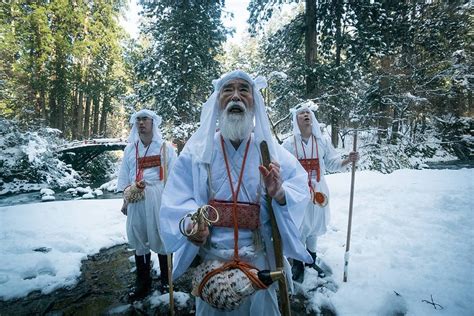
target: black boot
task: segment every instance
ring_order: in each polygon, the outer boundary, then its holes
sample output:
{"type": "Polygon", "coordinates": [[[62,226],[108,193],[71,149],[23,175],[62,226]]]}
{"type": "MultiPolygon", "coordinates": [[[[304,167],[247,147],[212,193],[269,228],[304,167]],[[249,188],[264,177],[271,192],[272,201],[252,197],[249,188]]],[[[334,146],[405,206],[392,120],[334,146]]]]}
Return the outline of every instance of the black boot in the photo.
{"type": "Polygon", "coordinates": [[[169,292],[169,280],[167,255],[159,254],[158,255],[159,262],[160,268],[160,279],[161,283],[159,289],[162,294],[165,293],[169,292]]]}
{"type": "Polygon", "coordinates": [[[151,289],[151,285],[152,281],[150,274],[151,262],[150,263],[151,256],[150,252],[146,255],[140,256],[135,255],[136,271],[136,281],[134,289],[129,293],[129,301],[134,302],[132,301],[140,300],[146,297],[149,293],[151,289]]]}
{"type": "MultiPolygon", "coordinates": [[[[318,272],[318,276],[322,278],[324,278],[327,274],[331,274],[332,273],[327,273],[331,271],[327,271],[316,262],[318,262],[316,253],[315,252],[311,252],[308,248],[307,250],[313,259],[313,263],[311,264],[306,264],[306,266],[308,266],[314,269],[318,272]]],[[[330,269],[328,266],[327,268],[330,270],[330,269]]]]}
{"type": "Polygon", "coordinates": [[[292,274],[292,279],[297,282],[300,283],[302,283],[304,279],[304,266],[303,262],[295,259],[293,259],[292,274]]]}

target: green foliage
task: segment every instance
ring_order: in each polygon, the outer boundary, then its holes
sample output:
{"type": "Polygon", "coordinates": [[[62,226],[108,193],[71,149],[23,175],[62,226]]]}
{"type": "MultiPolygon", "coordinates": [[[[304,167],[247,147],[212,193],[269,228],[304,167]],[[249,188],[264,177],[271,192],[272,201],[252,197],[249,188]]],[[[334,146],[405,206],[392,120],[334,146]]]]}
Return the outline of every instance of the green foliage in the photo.
{"type": "Polygon", "coordinates": [[[126,90],[127,74],[124,70],[121,43],[124,34],[118,24],[118,19],[125,2],[121,0],[108,1],[100,0],[92,1],[88,0],[70,1],[65,0],[47,1],[23,1],[14,0],[1,2],[0,11],[0,83],[2,87],[0,95],[0,109],[5,116],[25,122],[40,121],[46,125],[58,128],[63,131],[65,136],[74,138],[89,137],[90,132],[89,125],[93,126],[92,132],[96,134],[105,133],[107,114],[111,114],[126,90]],[[84,115],[86,98],[95,98],[100,106],[90,109],[88,115],[84,115]]]}
{"type": "Polygon", "coordinates": [[[210,1],[200,2],[184,1],[142,1],[144,12],[145,22],[142,32],[148,36],[150,41],[148,46],[144,47],[142,60],[138,63],[137,68],[139,79],[138,90],[139,98],[143,105],[151,107],[161,114],[168,125],[175,129],[198,120],[200,111],[199,107],[212,90],[211,82],[220,75],[220,67],[215,57],[222,52],[222,44],[225,40],[226,32],[220,19],[223,2],[217,1],[210,1]]]}
{"type": "MultiPolygon", "coordinates": [[[[414,139],[426,131],[419,128],[426,125],[426,118],[450,114],[459,117],[472,115],[472,42],[472,21],[469,17],[472,10],[467,1],[433,2],[416,2],[373,1],[369,2],[324,0],[316,2],[316,26],[317,38],[315,43],[316,63],[309,64],[304,55],[308,53],[305,43],[308,17],[300,13],[290,22],[273,34],[265,34],[263,26],[282,5],[282,1],[268,0],[254,0],[249,3],[251,30],[261,40],[262,62],[259,72],[268,75],[275,71],[284,72],[287,76],[285,81],[273,83],[270,88],[271,114],[273,121],[279,122],[290,107],[303,100],[310,98],[319,105],[317,116],[320,121],[332,126],[332,132],[344,136],[349,128],[358,127],[368,128],[377,131],[379,145],[404,143],[404,139],[414,139]],[[308,77],[314,78],[317,87],[311,91],[307,90],[308,77]]],[[[289,120],[280,124],[280,132],[288,131],[289,125],[289,120]]],[[[433,126],[435,133],[443,132],[439,126],[433,126]]],[[[314,0],[306,0],[306,4],[314,0]]]]}

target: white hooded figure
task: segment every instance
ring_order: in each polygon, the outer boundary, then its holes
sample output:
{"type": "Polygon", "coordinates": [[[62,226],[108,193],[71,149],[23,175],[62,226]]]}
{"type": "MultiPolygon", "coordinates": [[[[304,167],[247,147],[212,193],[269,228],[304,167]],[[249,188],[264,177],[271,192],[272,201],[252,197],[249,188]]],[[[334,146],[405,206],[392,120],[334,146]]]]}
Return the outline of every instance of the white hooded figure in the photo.
{"type": "MultiPolygon", "coordinates": [[[[307,186],[301,186],[307,175],[296,159],[275,141],[271,134],[270,127],[260,89],[266,86],[266,81],[260,77],[253,79],[245,72],[237,70],[228,73],[213,82],[214,91],[202,108],[200,126],[187,143],[177,160],[163,194],[160,224],[164,245],[167,252],[175,252],[173,277],[177,278],[185,272],[198,254],[203,261],[196,271],[208,271],[227,263],[250,264],[252,273],[258,270],[275,269],[275,257],[271,234],[270,218],[265,198],[265,188],[272,199],[272,205],[281,237],[284,256],[311,263],[311,258],[300,241],[298,229],[301,225],[309,194],[307,186]],[[210,226],[205,223],[193,226],[189,224],[180,230],[180,220],[209,203],[219,212],[220,220],[210,226]],[[267,141],[272,163],[268,169],[261,165],[260,142],[267,141]],[[186,236],[181,231],[191,227],[199,228],[195,234],[186,236]]],[[[279,311],[275,289],[276,283],[265,289],[256,291],[240,282],[246,277],[236,268],[237,273],[226,282],[224,278],[209,279],[202,293],[206,293],[206,298],[197,290],[196,315],[278,315],[279,311]],[[239,289],[232,289],[228,292],[242,297],[226,297],[220,286],[232,287],[234,282],[239,289]],[[212,298],[212,293],[220,293],[217,297],[212,298]]],[[[195,285],[204,285],[195,274],[195,285]]],[[[285,269],[290,273],[289,264],[285,261],[285,269]]]]}
{"type": "MultiPolygon", "coordinates": [[[[322,136],[320,125],[311,109],[313,104],[312,102],[305,102],[290,110],[292,115],[293,135],[285,140],[283,146],[294,156],[298,159],[305,169],[307,173],[307,177],[304,183],[310,188],[310,200],[305,209],[305,217],[300,229],[302,241],[313,258],[313,263],[311,266],[322,276],[330,271],[329,267],[325,266],[323,262],[317,259],[316,253],[317,247],[317,237],[326,233],[330,218],[330,193],[324,175],[327,169],[334,172],[346,170],[346,167],[350,162],[358,159],[358,154],[351,152],[348,159],[343,160],[333,147],[329,139],[322,136]]],[[[293,279],[301,283],[304,278],[304,267],[302,262],[295,260],[293,263],[293,279]]]]}
{"type": "Polygon", "coordinates": [[[126,229],[128,241],[131,248],[135,250],[135,259],[137,267],[137,282],[136,287],[129,297],[131,301],[142,298],[147,295],[151,288],[150,265],[150,249],[158,254],[160,264],[162,289],[167,286],[168,281],[167,270],[167,261],[161,237],[159,222],[159,216],[162,194],[167,175],[176,158],[175,150],[171,145],[163,141],[159,127],[162,119],[152,111],[144,109],[133,114],[130,120],[132,127],[127,146],[125,149],[117,184],[117,191],[124,191],[124,202],[121,210],[127,217],[126,229]],[[130,198],[132,191],[139,192],[138,197],[130,198]]]}

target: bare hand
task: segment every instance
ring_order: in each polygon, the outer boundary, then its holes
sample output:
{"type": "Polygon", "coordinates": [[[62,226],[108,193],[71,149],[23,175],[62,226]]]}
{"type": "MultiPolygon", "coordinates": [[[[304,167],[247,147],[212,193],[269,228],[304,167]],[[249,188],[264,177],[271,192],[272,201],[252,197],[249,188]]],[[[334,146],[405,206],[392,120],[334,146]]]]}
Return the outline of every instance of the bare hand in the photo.
{"type": "Polygon", "coordinates": [[[347,158],[342,162],[342,166],[344,166],[350,163],[356,162],[358,161],[360,157],[358,152],[352,151],[349,154],[348,158],[347,158]]]}
{"type": "Polygon", "coordinates": [[[263,178],[263,180],[269,196],[275,199],[279,204],[284,205],[286,202],[284,189],[282,187],[282,180],[280,172],[280,165],[276,162],[271,162],[268,169],[265,166],[261,165],[259,167],[260,172],[263,178]]]}
{"type": "MultiPolygon", "coordinates": [[[[196,225],[198,225],[198,229],[196,233],[190,236],[188,236],[188,240],[198,247],[203,246],[206,242],[209,235],[210,234],[208,224],[204,221],[203,221],[196,225]]],[[[188,231],[192,230],[192,226],[188,227],[188,231]]]]}

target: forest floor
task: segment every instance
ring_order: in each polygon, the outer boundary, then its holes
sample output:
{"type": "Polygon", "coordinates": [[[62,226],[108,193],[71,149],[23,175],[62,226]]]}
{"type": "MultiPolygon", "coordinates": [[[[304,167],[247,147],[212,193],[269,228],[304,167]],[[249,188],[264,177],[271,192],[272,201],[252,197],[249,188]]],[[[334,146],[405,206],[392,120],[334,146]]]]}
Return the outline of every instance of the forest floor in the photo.
{"type": "MultiPolygon", "coordinates": [[[[103,250],[83,261],[81,268],[81,276],[77,284],[71,288],[61,288],[49,294],[43,294],[38,291],[31,293],[26,297],[19,299],[0,301],[0,315],[165,315],[169,314],[169,305],[152,303],[148,298],[130,305],[127,301],[127,294],[134,285],[135,273],[130,272],[133,265],[128,258],[134,254],[128,248],[126,243],[103,250]]],[[[305,297],[301,294],[291,296],[290,304],[293,315],[321,315],[313,311],[306,311],[308,304],[305,297]]],[[[175,292],[191,293],[191,282],[192,268],[175,282],[174,287],[175,292]]],[[[175,304],[175,315],[180,316],[195,315],[194,299],[188,299],[185,304],[175,304]]],[[[323,315],[336,315],[334,311],[327,309],[321,309],[323,315]]],[[[159,282],[158,275],[153,275],[153,286],[157,289],[159,282]]]]}

